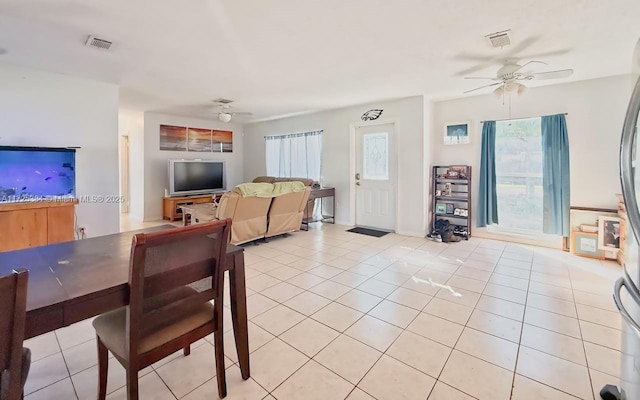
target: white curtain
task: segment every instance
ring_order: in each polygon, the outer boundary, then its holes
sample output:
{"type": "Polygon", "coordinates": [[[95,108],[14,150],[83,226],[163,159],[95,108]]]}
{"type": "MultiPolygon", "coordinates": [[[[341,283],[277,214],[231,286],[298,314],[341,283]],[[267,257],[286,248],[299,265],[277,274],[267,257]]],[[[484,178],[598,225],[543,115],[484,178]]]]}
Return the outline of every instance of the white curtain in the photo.
{"type": "Polygon", "coordinates": [[[265,156],[266,162],[266,172],[268,176],[285,177],[294,177],[309,178],[319,182],[321,178],[322,131],[314,131],[294,134],[271,136],[266,136],[265,156]]]}

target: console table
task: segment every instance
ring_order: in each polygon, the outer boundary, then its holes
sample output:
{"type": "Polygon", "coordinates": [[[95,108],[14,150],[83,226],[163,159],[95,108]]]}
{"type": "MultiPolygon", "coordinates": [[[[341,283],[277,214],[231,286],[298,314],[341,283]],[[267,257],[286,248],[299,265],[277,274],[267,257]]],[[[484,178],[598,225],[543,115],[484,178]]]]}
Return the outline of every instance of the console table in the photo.
{"type": "Polygon", "coordinates": [[[327,187],[322,187],[318,188],[312,188],[310,193],[309,200],[306,207],[301,229],[304,230],[308,230],[309,223],[318,222],[325,222],[335,224],[335,188],[327,187]],[[318,219],[314,219],[313,215],[310,215],[310,210],[309,203],[317,199],[320,199],[320,208],[322,217],[318,219]],[[323,209],[323,199],[332,197],[332,202],[331,215],[326,215],[322,213],[323,209]]]}

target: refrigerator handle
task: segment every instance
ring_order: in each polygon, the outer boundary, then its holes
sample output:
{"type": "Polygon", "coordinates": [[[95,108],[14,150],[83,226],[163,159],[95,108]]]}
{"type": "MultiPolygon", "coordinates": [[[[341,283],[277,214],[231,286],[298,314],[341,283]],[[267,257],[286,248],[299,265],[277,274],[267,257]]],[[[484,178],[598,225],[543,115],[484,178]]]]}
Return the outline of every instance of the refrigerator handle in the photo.
{"type": "MultiPolygon", "coordinates": [[[[627,322],[636,333],[636,334],[640,336],[640,325],[633,319],[624,306],[621,300],[620,292],[622,287],[624,286],[628,293],[631,293],[627,287],[627,283],[624,277],[620,277],[615,283],[613,296],[615,304],[624,320],[627,322]]],[[[632,297],[636,297],[632,295],[632,297]]]]}
{"type": "Polygon", "coordinates": [[[636,240],[640,240],[640,210],[638,206],[638,200],[636,197],[633,171],[634,167],[633,162],[634,144],[635,132],[640,111],[640,79],[638,79],[631,97],[625,118],[622,132],[620,150],[620,176],[622,189],[627,215],[627,219],[631,227],[636,240]]]}

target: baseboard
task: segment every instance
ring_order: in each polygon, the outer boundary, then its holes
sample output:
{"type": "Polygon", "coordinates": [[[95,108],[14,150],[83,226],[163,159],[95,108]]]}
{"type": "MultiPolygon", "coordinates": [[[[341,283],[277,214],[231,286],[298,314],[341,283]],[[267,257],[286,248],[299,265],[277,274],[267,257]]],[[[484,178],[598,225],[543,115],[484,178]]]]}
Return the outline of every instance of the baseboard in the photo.
{"type": "Polygon", "coordinates": [[[396,233],[397,234],[405,236],[416,237],[424,238],[426,234],[424,233],[426,232],[407,231],[401,230],[397,230],[396,233]]]}
{"type": "Polygon", "coordinates": [[[485,229],[481,228],[475,228],[472,233],[472,237],[486,239],[496,240],[513,243],[541,247],[556,249],[562,249],[562,239],[558,238],[557,240],[541,240],[537,238],[530,238],[519,235],[512,235],[489,232],[485,229]]]}

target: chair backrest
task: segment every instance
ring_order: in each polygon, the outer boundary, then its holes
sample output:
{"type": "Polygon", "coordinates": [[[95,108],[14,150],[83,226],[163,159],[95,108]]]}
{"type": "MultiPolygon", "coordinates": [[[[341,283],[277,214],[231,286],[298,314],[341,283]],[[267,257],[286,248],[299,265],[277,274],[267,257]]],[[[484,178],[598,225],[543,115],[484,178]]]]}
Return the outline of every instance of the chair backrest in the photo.
{"type": "Polygon", "coordinates": [[[231,243],[238,244],[264,237],[267,230],[267,216],[272,198],[256,197],[243,197],[239,189],[235,188],[222,196],[219,202],[217,213],[217,219],[231,218],[233,221],[233,225],[231,229],[231,243]]]}
{"type": "Polygon", "coordinates": [[[20,269],[9,275],[0,278],[0,308],[1,312],[0,317],[0,372],[2,376],[0,395],[8,393],[8,399],[19,399],[22,392],[22,350],[25,324],[28,271],[24,269],[20,269]]]}
{"type": "Polygon", "coordinates": [[[224,266],[231,220],[220,220],[146,234],[142,233],[134,235],[132,242],[129,279],[130,293],[127,322],[128,349],[136,349],[140,338],[145,332],[145,327],[156,326],[164,321],[170,321],[177,315],[187,312],[193,307],[211,300],[221,304],[223,289],[224,266]],[[171,299],[170,292],[196,282],[211,279],[211,284],[206,283],[207,288],[187,297],[182,297],[162,302],[161,306],[149,307],[159,296],[171,299]]]}
{"type": "Polygon", "coordinates": [[[311,191],[310,187],[306,186],[301,192],[293,192],[276,197],[272,201],[269,211],[269,216],[267,236],[272,236],[297,230],[299,230],[304,216],[304,211],[306,207],[311,191]]]}

